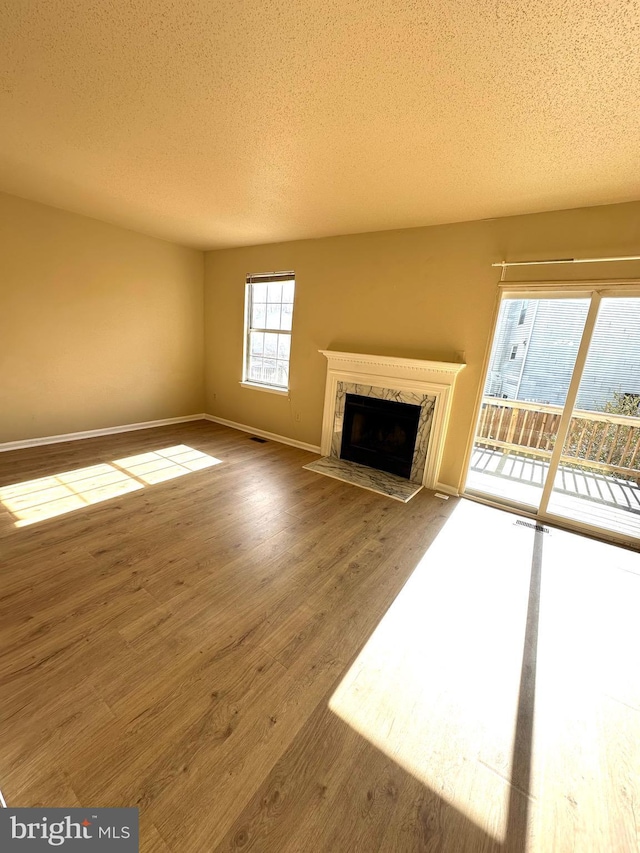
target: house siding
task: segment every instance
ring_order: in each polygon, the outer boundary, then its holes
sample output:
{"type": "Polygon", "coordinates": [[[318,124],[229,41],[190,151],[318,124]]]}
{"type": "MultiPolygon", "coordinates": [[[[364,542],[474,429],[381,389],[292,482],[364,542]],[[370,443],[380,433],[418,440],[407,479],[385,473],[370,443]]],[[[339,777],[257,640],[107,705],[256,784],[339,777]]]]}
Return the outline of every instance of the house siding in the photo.
{"type": "MultiPolygon", "coordinates": [[[[589,305],[588,299],[546,299],[525,301],[508,299],[503,302],[484,394],[518,400],[563,405],[567,394],[589,305]],[[526,306],[525,323],[519,324],[521,309],[526,306]],[[515,359],[510,359],[514,345],[518,348],[515,359]]],[[[609,298],[602,301],[577,400],[577,408],[601,411],[614,392],[640,394],[640,298],[609,298]]]]}

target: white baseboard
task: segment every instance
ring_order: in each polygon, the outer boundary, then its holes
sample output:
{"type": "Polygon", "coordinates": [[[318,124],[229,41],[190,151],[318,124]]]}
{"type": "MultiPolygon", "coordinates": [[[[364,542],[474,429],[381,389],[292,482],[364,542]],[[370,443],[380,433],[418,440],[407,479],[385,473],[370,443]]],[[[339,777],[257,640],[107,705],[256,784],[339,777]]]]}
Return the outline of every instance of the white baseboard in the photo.
{"type": "Polygon", "coordinates": [[[447,484],[439,482],[436,485],[434,490],[449,495],[458,497],[459,493],[457,489],[447,484]]]}
{"type": "Polygon", "coordinates": [[[210,421],[263,438],[295,447],[316,454],[320,455],[320,446],[313,445],[291,438],[235,422],[215,416],[205,414],[202,417],[210,421]]]}
{"type": "Polygon", "coordinates": [[[146,429],[193,421],[210,419],[203,413],[193,415],[169,418],[145,422],[91,430],[10,442],[0,443],[0,452],[23,449],[37,446],[54,444],[144,429],[146,429]]]}

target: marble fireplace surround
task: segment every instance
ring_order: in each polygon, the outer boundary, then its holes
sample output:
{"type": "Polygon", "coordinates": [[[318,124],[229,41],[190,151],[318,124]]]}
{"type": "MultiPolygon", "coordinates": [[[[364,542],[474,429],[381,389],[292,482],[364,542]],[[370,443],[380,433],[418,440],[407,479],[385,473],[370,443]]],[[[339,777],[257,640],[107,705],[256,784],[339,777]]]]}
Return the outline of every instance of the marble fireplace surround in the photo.
{"type": "Polygon", "coordinates": [[[466,365],[459,363],[441,362],[325,350],[319,350],[328,360],[322,431],[321,452],[322,457],[340,458],[345,397],[347,393],[421,405],[421,411],[417,438],[412,464],[410,481],[432,489],[437,488],[439,471],[442,458],[454,386],[458,374],[466,365]]]}

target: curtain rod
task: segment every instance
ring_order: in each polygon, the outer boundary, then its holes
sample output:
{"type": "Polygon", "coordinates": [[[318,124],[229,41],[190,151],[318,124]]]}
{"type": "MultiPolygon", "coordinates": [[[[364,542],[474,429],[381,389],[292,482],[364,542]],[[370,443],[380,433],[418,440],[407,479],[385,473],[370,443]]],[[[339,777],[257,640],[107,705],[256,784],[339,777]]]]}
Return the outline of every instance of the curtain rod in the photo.
{"type": "Polygon", "coordinates": [[[502,268],[518,266],[564,264],[595,263],[606,262],[635,261],[640,260],[640,255],[634,256],[605,257],[595,258],[568,258],[541,260],[510,262],[503,261],[495,263],[492,263],[492,267],[500,267],[502,268]]]}

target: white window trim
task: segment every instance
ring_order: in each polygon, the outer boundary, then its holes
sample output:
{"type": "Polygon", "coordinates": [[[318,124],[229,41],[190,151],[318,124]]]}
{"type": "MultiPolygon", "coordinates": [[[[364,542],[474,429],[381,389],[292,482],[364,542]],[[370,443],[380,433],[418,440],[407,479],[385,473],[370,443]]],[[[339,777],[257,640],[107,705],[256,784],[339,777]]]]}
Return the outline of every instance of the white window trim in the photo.
{"type": "MultiPolygon", "coordinates": [[[[246,276],[244,307],[245,305],[244,318],[243,354],[241,387],[249,389],[262,391],[282,396],[289,397],[291,378],[290,374],[291,362],[291,346],[289,352],[289,362],[288,382],[287,386],[275,386],[264,383],[250,381],[247,376],[249,348],[250,331],[258,331],[281,334],[287,334],[292,338],[293,324],[293,314],[292,318],[292,330],[258,329],[252,329],[250,324],[251,314],[251,286],[259,281],[261,274],[250,274],[246,276]],[[252,281],[253,277],[257,281],[252,281]]],[[[292,270],[287,272],[262,273],[265,277],[272,275],[287,275],[294,283],[294,307],[295,305],[295,274],[292,270]]]]}
{"type": "Polygon", "coordinates": [[[287,397],[289,397],[290,393],[289,389],[285,389],[278,386],[272,386],[264,384],[253,383],[242,379],[240,382],[241,387],[275,394],[287,397]]]}

